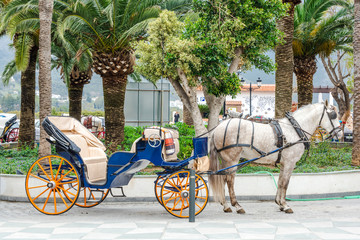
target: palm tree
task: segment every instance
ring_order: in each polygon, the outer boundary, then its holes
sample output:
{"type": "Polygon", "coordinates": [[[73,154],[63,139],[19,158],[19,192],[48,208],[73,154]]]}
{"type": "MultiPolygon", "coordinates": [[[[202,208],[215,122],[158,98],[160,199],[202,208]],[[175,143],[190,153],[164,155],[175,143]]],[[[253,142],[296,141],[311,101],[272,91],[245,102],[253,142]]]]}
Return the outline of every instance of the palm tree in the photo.
{"type": "Polygon", "coordinates": [[[69,12],[65,13],[59,23],[59,33],[63,35],[67,32],[73,35],[77,35],[84,45],[91,49],[93,61],[92,70],[102,77],[104,99],[106,134],[106,143],[113,152],[124,140],[124,127],[125,123],[124,110],[124,102],[128,75],[134,71],[135,57],[132,44],[138,37],[142,37],[147,24],[153,19],[157,17],[164,1],[158,0],[129,0],[95,1],[90,0],[85,2],[77,1],[71,1],[71,7],[69,12]]]}
{"type": "Polygon", "coordinates": [[[6,83],[16,72],[21,71],[21,111],[20,115],[21,119],[20,123],[19,140],[19,148],[26,146],[34,147],[33,146],[35,139],[35,79],[36,66],[38,51],[38,33],[31,28],[30,29],[27,21],[26,27],[23,27],[25,23],[23,16],[25,10],[27,15],[30,19],[39,14],[36,9],[29,8],[25,9],[20,7],[26,4],[31,7],[31,2],[22,0],[7,1],[3,0],[2,3],[2,9],[0,17],[0,32],[8,34],[13,41],[13,46],[15,49],[15,60],[10,62],[5,68],[3,74],[3,81],[6,83]]]}
{"type": "MultiPolygon", "coordinates": [[[[51,86],[51,28],[53,8],[53,0],[39,0],[39,17],[40,21],[39,44],[39,86],[40,108],[40,113],[39,113],[41,123],[45,118],[45,117],[51,114],[51,97],[52,93],[51,86]]],[[[40,134],[39,157],[42,157],[51,154],[51,149],[49,144],[46,139],[47,135],[43,127],[41,127],[40,134]]]]}
{"type": "Polygon", "coordinates": [[[301,4],[296,6],[294,20],[294,37],[293,41],[294,63],[294,72],[297,78],[298,98],[299,107],[300,106],[312,103],[313,89],[313,76],[317,70],[316,57],[319,54],[324,54],[329,55],[332,51],[341,47],[346,42],[348,42],[348,36],[343,34],[343,28],[348,27],[349,23],[348,19],[344,17],[347,13],[346,7],[330,17],[324,18],[326,13],[332,7],[337,6],[350,7],[348,2],[340,0],[308,0],[301,4]]]}
{"type": "Polygon", "coordinates": [[[360,165],[360,93],[360,70],[359,72],[360,66],[360,21],[359,23],[360,15],[360,0],[355,0],[354,4],[355,8],[354,15],[354,19],[357,19],[354,22],[353,46],[354,50],[354,110],[354,118],[353,120],[354,124],[353,128],[354,134],[353,141],[352,162],[353,165],[358,166],[360,165]]]}
{"type": "Polygon", "coordinates": [[[52,46],[52,53],[56,59],[54,60],[56,68],[60,68],[60,73],[62,78],[66,84],[68,88],[69,104],[69,115],[81,121],[82,99],[84,85],[90,83],[92,75],[91,65],[92,61],[90,52],[88,50],[82,51],[80,43],[75,41],[72,36],[67,36],[66,42],[63,42],[61,38],[56,38],[56,40],[52,46]],[[83,52],[81,55],[76,53],[83,52]]]}
{"type": "Polygon", "coordinates": [[[277,67],[275,75],[276,82],[275,101],[275,118],[283,118],[286,112],[291,110],[292,102],[293,68],[294,70],[293,53],[292,45],[294,26],[294,12],[295,6],[301,2],[301,0],[283,0],[283,4],[288,4],[289,8],[288,11],[288,15],[284,17],[277,22],[278,27],[284,34],[284,42],[276,47],[275,52],[275,59],[277,67]]]}

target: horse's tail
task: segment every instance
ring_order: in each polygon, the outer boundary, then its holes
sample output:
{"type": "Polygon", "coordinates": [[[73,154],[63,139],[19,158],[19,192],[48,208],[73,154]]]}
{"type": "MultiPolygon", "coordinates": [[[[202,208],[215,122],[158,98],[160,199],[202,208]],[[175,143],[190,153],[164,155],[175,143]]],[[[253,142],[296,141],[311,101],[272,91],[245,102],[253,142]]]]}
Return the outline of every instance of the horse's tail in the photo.
{"type": "MultiPolygon", "coordinates": [[[[224,190],[225,184],[225,180],[223,175],[210,175],[209,178],[209,182],[214,196],[214,200],[218,202],[224,202],[225,200],[225,194],[224,190]]],[[[215,147],[214,138],[214,134],[212,134],[210,144],[210,170],[214,172],[215,172],[220,169],[221,169],[220,162],[219,158],[220,158],[219,154],[215,147]]]]}

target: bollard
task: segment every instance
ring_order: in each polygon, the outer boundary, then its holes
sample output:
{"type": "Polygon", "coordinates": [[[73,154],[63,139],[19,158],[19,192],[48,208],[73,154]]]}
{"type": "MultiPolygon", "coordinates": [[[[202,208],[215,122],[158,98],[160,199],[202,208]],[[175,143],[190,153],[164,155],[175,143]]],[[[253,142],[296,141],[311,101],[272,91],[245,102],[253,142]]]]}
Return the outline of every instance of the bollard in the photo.
{"type": "Polygon", "coordinates": [[[189,197],[190,197],[189,202],[189,222],[195,222],[195,171],[192,169],[190,169],[190,183],[189,181],[190,186],[189,197]]]}

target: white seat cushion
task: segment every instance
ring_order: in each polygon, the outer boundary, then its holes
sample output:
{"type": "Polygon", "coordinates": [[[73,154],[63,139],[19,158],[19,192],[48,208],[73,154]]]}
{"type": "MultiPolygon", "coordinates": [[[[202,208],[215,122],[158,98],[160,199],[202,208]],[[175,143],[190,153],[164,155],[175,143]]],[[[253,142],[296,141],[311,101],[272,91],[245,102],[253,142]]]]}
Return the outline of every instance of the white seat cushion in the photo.
{"type": "Polygon", "coordinates": [[[65,132],[68,138],[76,144],[81,150],[80,155],[86,167],[87,171],[87,177],[89,182],[92,183],[99,181],[103,181],[106,180],[107,168],[107,157],[104,151],[96,147],[89,147],[84,137],[78,134],[73,134],[65,132]]]}

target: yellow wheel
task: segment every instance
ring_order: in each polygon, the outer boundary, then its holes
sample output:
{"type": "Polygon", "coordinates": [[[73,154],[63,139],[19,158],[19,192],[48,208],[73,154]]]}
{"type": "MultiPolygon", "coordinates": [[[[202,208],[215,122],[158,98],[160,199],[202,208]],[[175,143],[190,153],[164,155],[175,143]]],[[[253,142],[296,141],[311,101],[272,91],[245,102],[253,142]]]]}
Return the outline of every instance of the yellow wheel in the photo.
{"type": "MultiPolygon", "coordinates": [[[[82,187],[80,190],[79,196],[75,204],[77,206],[84,208],[88,208],[96,206],[105,200],[109,192],[109,189],[92,189],[88,187],[82,187]]],[[[67,198],[69,197],[65,192],[65,194],[67,198]]],[[[78,186],[77,185],[76,183],[74,187],[78,186]]]]}
{"type": "MultiPolygon", "coordinates": [[[[190,172],[187,170],[183,170],[174,173],[169,176],[164,182],[161,189],[161,200],[162,204],[167,211],[171,214],[177,217],[184,218],[189,218],[189,211],[185,209],[189,208],[189,193],[190,189],[189,185],[190,177],[190,172]]],[[[195,177],[195,215],[198,215],[205,207],[208,201],[208,188],[206,183],[204,179],[200,176],[196,174],[195,177]]]]}
{"type": "Polygon", "coordinates": [[[59,156],[51,155],[39,159],[32,164],[27,174],[25,183],[26,193],[29,200],[34,207],[39,211],[46,214],[55,215],[63,213],[67,211],[76,203],[80,190],[79,174],[73,165],[66,159],[59,156]]]}

